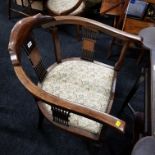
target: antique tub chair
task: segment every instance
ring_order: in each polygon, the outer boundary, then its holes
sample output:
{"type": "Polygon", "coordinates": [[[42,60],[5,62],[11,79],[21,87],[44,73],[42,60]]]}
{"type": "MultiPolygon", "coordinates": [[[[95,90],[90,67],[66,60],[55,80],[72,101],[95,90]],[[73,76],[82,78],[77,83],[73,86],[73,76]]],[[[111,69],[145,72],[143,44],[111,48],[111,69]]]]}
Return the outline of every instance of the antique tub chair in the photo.
{"type": "MultiPolygon", "coordinates": [[[[122,120],[110,114],[114,99],[117,76],[120,69],[123,64],[128,45],[131,42],[141,42],[141,37],[127,33],[99,22],[85,18],[76,16],[58,16],[54,17],[37,14],[37,15],[28,17],[21,20],[13,27],[10,36],[9,46],[8,47],[13,67],[17,76],[23,85],[34,97],[41,112],[49,121],[59,127],[72,133],[86,137],[95,140],[100,140],[100,136],[107,127],[113,128],[123,133],[125,130],[125,122],[122,120]],[[104,64],[100,58],[101,63],[96,57],[95,51],[99,45],[101,49],[102,42],[100,45],[97,43],[100,39],[98,37],[103,35],[107,35],[121,39],[123,43],[120,56],[114,66],[104,64]],[[54,41],[46,40],[46,43],[50,43],[52,47],[49,53],[55,55],[55,62],[51,56],[42,57],[46,55],[46,49],[39,46],[37,46],[37,41],[34,36],[39,33],[39,35],[43,40],[42,47],[45,43],[45,38],[40,36],[42,31],[46,31],[49,36],[53,38],[54,41]],[[71,34],[70,38],[74,40],[65,42],[68,36],[74,29],[74,25],[80,25],[82,28],[81,41],[77,41],[71,34]],[[26,62],[27,59],[34,69],[34,74],[27,70],[30,66],[26,62]],[[69,32],[67,32],[63,38],[61,33],[65,28],[69,28],[69,32]],[[68,45],[70,47],[64,48],[64,44],[68,45]],[[62,54],[66,50],[67,54],[62,54]],[[25,59],[25,55],[29,58],[25,59]],[[74,56],[74,51],[77,52],[74,56]],[[72,53],[71,56],[68,52],[72,53]],[[36,73],[36,77],[33,75],[36,73]],[[72,56],[73,53],[74,59],[72,56]]],[[[100,54],[106,52],[105,47],[103,47],[100,54]]]]}

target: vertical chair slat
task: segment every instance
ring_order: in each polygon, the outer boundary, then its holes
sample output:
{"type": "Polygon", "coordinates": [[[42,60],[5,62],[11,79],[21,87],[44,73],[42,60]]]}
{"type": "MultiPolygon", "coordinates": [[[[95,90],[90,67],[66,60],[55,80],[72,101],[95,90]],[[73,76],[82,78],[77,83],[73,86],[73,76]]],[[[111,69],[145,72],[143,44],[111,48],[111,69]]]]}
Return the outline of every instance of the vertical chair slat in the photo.
{"type": "Polygon", "coordinates": [[[25,42],[24,47],[25,51],[29,59],[29,60],[31,63],[40,81],[42,81],[46,75],[47,73],[47,72],[42,61],[42,59],[39,51],[33,38],[31,37],[25,42]]]}

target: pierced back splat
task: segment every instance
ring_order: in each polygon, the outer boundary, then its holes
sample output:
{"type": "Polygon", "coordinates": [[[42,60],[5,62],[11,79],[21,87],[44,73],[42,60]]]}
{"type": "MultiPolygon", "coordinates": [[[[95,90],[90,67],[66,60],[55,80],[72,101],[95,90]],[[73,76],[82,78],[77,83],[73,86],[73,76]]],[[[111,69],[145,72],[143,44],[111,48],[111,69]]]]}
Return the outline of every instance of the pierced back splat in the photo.
{"type": "Polygon", "coordinates": [[[25,42],[24,47],[24,48],[29,60],[31,63],[40,81],[41,82],[42,82],[47,73],[47,70],[46,70],[42,61],[42,59],[40,53],[32,36],[25,42]]]}
{"type": "Polygon", "coordinates": [[[97,31],[94,31],[91,29],[92,30],[82,27],[82,54],[81,58],[85,60],[92,61],[94,60],[94,54],[96,41],[97,35],[97,31]]]}

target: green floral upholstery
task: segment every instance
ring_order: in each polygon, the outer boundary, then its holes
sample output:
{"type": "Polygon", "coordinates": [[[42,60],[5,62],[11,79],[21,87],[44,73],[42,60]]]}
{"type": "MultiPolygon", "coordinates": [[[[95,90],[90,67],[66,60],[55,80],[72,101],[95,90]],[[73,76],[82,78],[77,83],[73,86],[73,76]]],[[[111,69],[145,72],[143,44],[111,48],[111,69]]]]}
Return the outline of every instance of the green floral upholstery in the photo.
{"type": "MultiPolygon", "coordinates": [[[[107,68],[107,65],[106,67],[100,63],[100,64],[89,62],[82,60],[72,60],[70,61],[65,61],[62,63],[51,69],[49,69],[49,72],[46,77],[44,81],[42,82],[41,87],[47,92],[64,99],[73,102],[73,103],[82,105],[93,109],[102,112],[106,112],[107,108],[110,98],[110,94],[112,85],[112,81],[114,74],[114,70],[111,68],[107,68]]],[[[71,113],[70,114],[69,121],[69,125],[87,130],[93,133],[99,133],[102,126],[101,124],[81,116],[71,113]]],[[[46,108],[50,111],[51,111],[51,107],[47,104],[46,103],[46,108]]]]}

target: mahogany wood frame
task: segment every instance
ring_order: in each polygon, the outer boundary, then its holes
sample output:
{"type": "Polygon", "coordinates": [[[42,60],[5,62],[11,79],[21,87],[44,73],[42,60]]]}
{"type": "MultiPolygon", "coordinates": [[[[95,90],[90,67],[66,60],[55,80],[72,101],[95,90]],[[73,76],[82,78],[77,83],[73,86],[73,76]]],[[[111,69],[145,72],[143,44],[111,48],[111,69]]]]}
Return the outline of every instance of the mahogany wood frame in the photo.
{"type": "MultiPolygon", "coordinates": [[[[26,89],[35,97],[37,101],[42,101],[54,106],[62,108],[74,113],[78,114],[99,122],[105,124],[122,132],[126,131],[125,130],[125,122],[107,113],[102,113],[86,107],[72,103],[68,101],[61,99],[46,92],[36,85],[31,80],[26,74],[24,70],[20,61],[20,55],[22,46],[31,32],[34,27],[42,25],[45,28],[49,28],[49,25],[53,27],[63,24],[73,24],[91,28],[109,35],[116,38],[123,40],[125,42],[119,58],[114,68],[115,72],[117,76],[117,73],[120,69],[123,64],[125,56],[127,51],[128,45],[131,42],[136,42],[141,43],[142,39],[138,36],[127,33],[112,27],[93,20],[87,19],[82,17],[72,16],[58,16],[54,17],[48,16],[44,16],[38,13],[37,15],[30,17],[25,18],[19,21],[14,27],[11,32],[9,44],[8,48],[9,50],[11,60],[16,74],[19,79],[26,89]],[[117,126],[116,123],[118,121],[120,122],[120,126],[117,126]]],[[[94,140],[99,140],[99,135],[92,135],[91,133],[87,133],[77,129],[64,127],[68,131],[81,135],[94,140]]],[[[53,37],[55,45],[55,50],[56,60],[59,64],[61,62],[60,45],[56,33],[56,29],[53,34],[53,37]]],[[[37,59],[33,61],[38,62],[38,56],[37,59]]],[[[115,76],[115,81],[117,77],[115,76]]],[[[43,108],[42,111],[44,114],[43,108]]]]}

